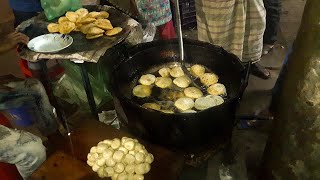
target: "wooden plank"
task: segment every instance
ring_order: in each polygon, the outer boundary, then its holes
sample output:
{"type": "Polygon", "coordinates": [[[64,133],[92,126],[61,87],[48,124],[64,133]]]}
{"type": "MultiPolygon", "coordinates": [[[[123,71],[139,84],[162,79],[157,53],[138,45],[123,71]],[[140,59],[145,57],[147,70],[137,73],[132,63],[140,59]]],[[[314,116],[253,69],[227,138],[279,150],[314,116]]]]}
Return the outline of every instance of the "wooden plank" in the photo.
{"type": "Polygon", "coordinates": [[[32,176],[29,178],[32,180],[60,180],[58,179],[65,180],[86,179],[99,179],[99,178],[91,169],[91,168],[81,161],[75,159],[71,156],[70,155],[60,151],[57,151],[51,155],[38,170],[34,172],[32,176]]]}

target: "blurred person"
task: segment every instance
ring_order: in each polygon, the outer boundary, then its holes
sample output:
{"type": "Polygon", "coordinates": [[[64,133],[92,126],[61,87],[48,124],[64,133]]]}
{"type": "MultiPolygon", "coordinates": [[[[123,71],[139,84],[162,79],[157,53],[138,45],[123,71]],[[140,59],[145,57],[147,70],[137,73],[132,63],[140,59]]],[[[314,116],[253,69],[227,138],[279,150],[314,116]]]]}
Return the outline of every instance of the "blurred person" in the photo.
{"type": "Polygon", "coordinates": [[[31,18],[37,15],[38,15],[38,13],[43,11],[40,0],[9,0],[11,8],[12,8],[15,18],[15,22],[14,26],[16,27],[17,26],[22,22],[31,18]]]}
{"type": "Polygon", "coordinates": [[[0,54],[7,52],[11,50],[15,50],[19,43],[26,44],[28,43],[29,39],[29,37],[21,33],[17,32],[11,32],[10,34],[2,36],[3,38],[0,39],[0,44],[1,42],[0,49],[0,54]]]}
{"type": "Polygon", "coordinates": [[[263,39],[266,23],[266,14],[263,2],[263,0],[196,0],[197,25],[198,29],[198,39],[201,41],[209,42],[222,47],[226,50],[238,56],[243,62],[250,61],[255,62],[252,66],[251,73],[261,78],[266,79],[270,78],[270,72],[257,63],[261,58],[263,46],[263,39]]]}
{"type": "MultiPolygon", "coordinates": [[[[44,147],[40,138],[28,132],[9,128],[3,125],[0,125],[0,162],[6,162],[4,163],[14,164],[22,177],[22,178],[26,179],[46,160],[46,152],[44,147]]],[[[0,91],[0,109],[3,110],[8,106],[8,100],[15,100],[28,99],[28,103],[33,103],[36,112],[39,116],[41,120],[38,120],[37,125],[44,135],[55,132],[57,127],[51,105],[50,104],[48,98],[42,85],[39,81],[33,79],[29,79],[18,83],[12,83],[10,88],[1,86],[0,91]]],[[[9,57],[1,55],[8,53],[16,54],[16,48],[19,43],[27,44],[29,38],[23,34],[14,31],[14,16],[9,4],[8,0],[1,0],[0,3],[1,8],[0,15],[0,59],[2,60],[9,61],[13,59],[1,59],[1,57],[9,57]]]]}
{"type": "Polygon", "coordinates": [[[27,179],[46,159],[46,151],[44,147],[40,138],[28,132],[20,130],[13,129],[0,125],[0,162],[3,162],[15,165],[19,173],[23,179],[27,179]]]}
{"type": "MultiPolygon", "coordinates": [[[[50,103],[45,90],[41,82],[35,79],[29,78],[25,80],[14,81],[0,85],[0,110],[6,112],[8,110],[13,110],[17,114],[10,115],[10,111],[9,112],[9,121],[12,117],[12,125],[17,128],[31,126],[35,127],[40,131],[43,136],[47,136],[48,138],[56,132],[59,124],[56,121],[56,117],[53,112],[53,108],[50,103]]],[[[21,130],[8,127],[0,124],[0,162],[6,162],[4,163],[14,164],[22,177],[22,178],[26,179],[31,176],[34,171],[46,160],[46,149],[39,137],[31,133],[21,130]]]]}
{"type": "Polygon", "coordinates": [[[277,40],[277,33],[279,26],[280,19],[281,13],[281,0],[264,0],[264,4],[266,9],[266,28],[264,34],[264,39],[263,37],[264,42],[263,49],[263,53],[261,54],[265,55],[267,54],[273,49],[274,45],[274,44],[277,40]]]}
{"type": "Polygon", "coordinates": [[[176,33],[174,27],[174,25],[172,19],[172,14],[170,6],[170,0],[131,0],[131,4],[133,4],[135,11],[148,23],[150,23],[156,26],[160,36],[160,38],[165,40],[170,39],[176,38],[176,33]]]}
{"type": "Polygon", "coordinates": [[[1,0],[0,3],[1,8],[0,13],[0,63],[1,61],[0,68],[0,74],[3,75],[9,74],[13,74],[18,77],[23,77],[23,74],[20,69],[18,61],[19,61],[19,58],[16,51],[17,44],[21,43],[25,43],[30,39],[26,36],[20,33],[15,32],[14,23],[15,19],[11,8],[10,9],[9,1],[7,0],[1,0]],[[11,66],[9,67],[6,66],[11,66]]]}

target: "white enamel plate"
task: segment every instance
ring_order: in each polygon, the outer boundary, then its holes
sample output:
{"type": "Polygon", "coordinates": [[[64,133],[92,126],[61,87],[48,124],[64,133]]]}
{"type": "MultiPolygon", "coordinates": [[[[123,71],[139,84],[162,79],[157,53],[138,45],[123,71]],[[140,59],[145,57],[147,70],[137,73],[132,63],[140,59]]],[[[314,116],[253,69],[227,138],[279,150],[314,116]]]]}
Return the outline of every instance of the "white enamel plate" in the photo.
{"type": "Polygon", "coordinates": [[[28,44],[28,48],[33,51],[40,53],[55,53],[68,47],[73,43],[73,38],[69,35],[65,35],[54,33],[56,34],[47,34],[36,37],[31,40],[28,44]]]}

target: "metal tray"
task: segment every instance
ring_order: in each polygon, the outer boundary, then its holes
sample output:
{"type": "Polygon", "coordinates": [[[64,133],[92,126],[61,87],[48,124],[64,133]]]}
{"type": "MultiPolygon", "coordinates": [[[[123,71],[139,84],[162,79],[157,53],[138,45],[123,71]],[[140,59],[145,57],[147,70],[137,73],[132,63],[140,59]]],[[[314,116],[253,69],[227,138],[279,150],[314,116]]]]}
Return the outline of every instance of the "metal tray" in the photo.
{"type": "MultiPolygon", "coordinates": [[[[98,38],[90,40],[86,39],[85,35],[80,32],[73,32],[69,34],[73,39],[73,42],[71,46],[63,50],[59,51],[59,54],[67,54],[83,52],[102,49],[102,47],[109,48],[123,41],[129,34],[131,29],[128,24],[129,16],[114,8],[110,6],[103,6],[97,5],[99,6],[84,6],[90,11],[105,11],[109,12],[110,16],[108,19],[110,20],[114,27],[122,27],[124,31],[115,36],[109,37],[105,36],[98,38]]],[[[30,21],[27,21],[24,26],[26,26],[21,32],[26,34],[31,39],[44,34],[48,34],[47,25],[53,22],[57,22],[58,18],[48,22],[43,12],[30,21]]]]}

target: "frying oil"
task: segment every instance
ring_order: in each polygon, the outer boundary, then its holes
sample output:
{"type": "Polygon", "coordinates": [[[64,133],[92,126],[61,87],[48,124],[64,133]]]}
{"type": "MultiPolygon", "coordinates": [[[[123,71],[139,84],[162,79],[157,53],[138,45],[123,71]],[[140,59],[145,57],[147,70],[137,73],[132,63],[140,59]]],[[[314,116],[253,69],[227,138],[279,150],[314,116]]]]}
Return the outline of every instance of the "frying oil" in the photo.
{"type": "MultiPolygon", "coordinates": [[[[174,102],[178,99],[182,97],[185,97],[184,92],[185,88],[181,88],[176,85],[173,82],[172,85],[168,88],[160,88],[155,85],[152,85],[152,92],[151,96],[144,98],[139,98],[135,96],[131,93],[131,99],[135,102],[142,106],[143,104],[148,103],[155,103],[159,105],[160,105],[162,110],[167,110],[172,111],[175,113],[180,113],[181,111],[177,109],[174,105],[174,102]]],[[[168,63],[152,67],[146,71],[141,74],[137,75],[129,86],[131,90],[137,85],[139,84],[139,78],[143,75],[147,74],[151,74],[157,77],[161,77],[158,71],[162,68],[168,67],[169,68],[180,66],[180,63],[174,62],[172,63],[168,63]]],[[[205,68],[205,73],[213,73],[211,70],[206,67],[205,68]]],[[[202,84],[199,78],[194,79],[198,84],[202,84]]],[[[185,64],[189,71],[189,68],[194,64],[185,64]]],[[[202,95],[205,96],[209,95],[206,91],[206,93],[202,95]]],[[[226,96],[222,98],[225,100],[228,98],[226,96]]],[[[197,109],[193,108],[192,110],[198,111],[197,109]]],[[[193,87],[191,83],[189,87],[193,87]]],[[[172,76],[171,79],[173,80],[172,76]]]]}

